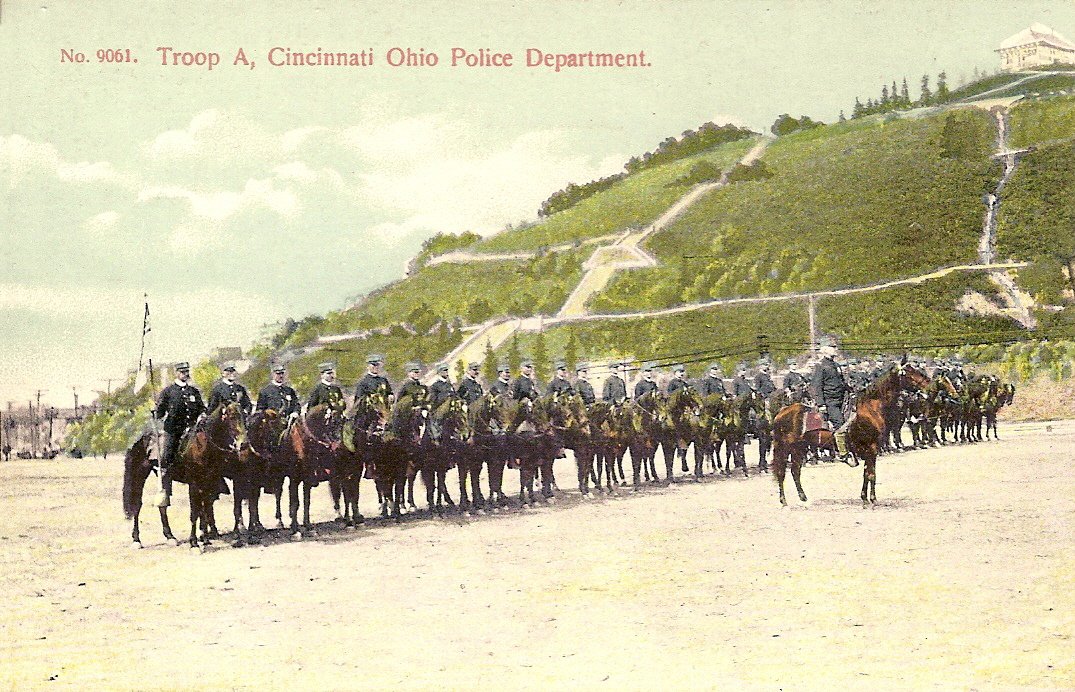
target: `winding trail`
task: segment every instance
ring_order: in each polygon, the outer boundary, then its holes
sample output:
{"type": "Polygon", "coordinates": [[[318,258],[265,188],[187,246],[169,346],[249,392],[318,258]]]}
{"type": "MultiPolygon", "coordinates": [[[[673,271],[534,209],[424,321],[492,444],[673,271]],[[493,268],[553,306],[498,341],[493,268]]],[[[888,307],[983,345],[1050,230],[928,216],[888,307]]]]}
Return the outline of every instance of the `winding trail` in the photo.
{"type": "MultiPolygon", "coordinates": [[[[1008,107],[1000,106],[992,109],[997,125],[997,150],[993,156],[1002,160],[1004,168],[1003,173],[994,191],[986,196],[986,210],[978,246],[978,259],[980,265],[988,266],[994,264],[996,257],[997,212],[1003,199],[1003,191],[1015,170],[1018,163],[1018,157],[1027,150],[1011,150],[1008,145],[1008,107]]],[[[1001,312],[1018,322],[1027,329],[1034,329],[1039,325],[1032,309],[1034,301],[1030,295],[1019,289],[1009,272],[998,268],[989,272],[989,279],[1001,290],[1007,305],[1001,312]]]]}

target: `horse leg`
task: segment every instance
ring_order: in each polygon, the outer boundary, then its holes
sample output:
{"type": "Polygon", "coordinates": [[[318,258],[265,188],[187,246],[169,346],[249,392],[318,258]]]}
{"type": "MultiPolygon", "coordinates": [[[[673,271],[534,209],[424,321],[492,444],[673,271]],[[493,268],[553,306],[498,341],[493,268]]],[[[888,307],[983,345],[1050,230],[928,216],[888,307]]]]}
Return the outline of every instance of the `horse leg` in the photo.
{"type": "Polygon", "coordinates": [[[587,462],[592,462],[588,453],[584,448],[578,447],[575,451],[575,457],[577,468],[578,489],[581,496],[585,497],[589,495],[588,484],[590,473],[590,469],[587,468],[587,462]]]}
{"type": "Polygon", "coordinates": [[[199,544],[197,536],[197,526],[201,511],[201,505],[197,488],[197,482],[193,481],[188,484],[191,528],[189,539],[189,544],[191,549],[199,549],[199,544]]]}
{"type": "Polygon", "coordinates": [[[341,482],[335,476],[329,480],[329,490],[336,516],[336,521],[343,523],[345,518],[341,508],[341,501],[342,489],[341,482]]]}
{"type": "Polygon", "coordinates": [[[297,518],[299,507],[299,495],[298,493],[300,480],[295,476],[291,476],[289,480],[288,495],[289,493],[289,506],[290,530],[292,534],[292,538],[301,538],[301,534],[298,523],[297,518]]]}
{"type": "Polygon", "coordinates": [[[772,468],[773,474],[778,486],[779,494],[779,501],[782,506],[787,506],[784,487],[786,469],[789,453],[781,442],[777,442],[774,450],[774,454],[772,462],[772,468]]]}
{"type": "Polygon", "coordinates": [[[421,468],[420,472],[423,484],[425,488],[428,511],[432,514],[441,507],[439,501],[435,504],[434,496],[436,491],[437,473],[431,466],[421,468]]]}
{"type": "Polygon", "coordinates": [[[467,478],[470,471],[468,461],[464,455],[460,455],[457,461],[457,470],[459,489],[459,509],[464,512],[470,511],[470,498],[467,489],[467,478]]]}
{"type": "Polygon", "coordinates": [[[544,499],[552,499],[554,495],[555,480],[553,471],[554,463],[554,459],[543,460],[541,467],[541,471],[542,493],[544,499]]]}
{"type": "Polygon", "coordinates": [[[736,441],[735,448],[735,460],[736,466],[741,466],[745,477],[749,477],[748,469],[745,459],[745,434],[743,437],[739,437],[736,441]]]}
{"type": "Polygon", "coordinates": [[[694,472],[695,478],[700,480],[704,475],[704,467],[705,449],[707,445],[704,445],[698,442],[695,442],[694,447],[694,472]]]}
{"type": "Polygon", "coordinates": [[[274,491],[275,505],[275,516],[277,523],[276,528],[279,529],[285,528],[282,519],[282,509],[281,505],[283,492],[283,484],[281,480],[280,488],[274,491]]]}
{"type": "Polygon", "coordinates": [[[234,523],[233,532],[235,536],[234,546],[239,548],[242,544],[243,523],[242,514],[242,504],[245,487],[245,481],[241,478],[238,472],[233,480],[233,513],[234,523]]]}
{"type": "Polygon", "coordinates": [[[306,532],[311,532],[310,508],[311,492],[312,488],[308,482],[304,481],[303,484],[303,527],[306,532]]]}
{"type": "Polygon", "coordinates": [[[792,475],[800,501],[807,502],[807,497],[802,487],[801,481],[802,453],[793,448],[790,455],[791,459],[791,467],[792,475]]]}
{"type": "Polygon", "coordinates": [[[132,535],[132,547],[139,548],[141,547],[139,527],[139,516],[141,507],[140,503],[133,511],[132,515],[133,522],[132,535]]]}
{"type": "Polygon", "coordinates": [[[473,503],[473,507],[480,512],[486,503],[486,499],[481,491],[481,473],[483,464],[481,457],[475,457],[470,460],[471,466],[470,473],[473,503]]]}

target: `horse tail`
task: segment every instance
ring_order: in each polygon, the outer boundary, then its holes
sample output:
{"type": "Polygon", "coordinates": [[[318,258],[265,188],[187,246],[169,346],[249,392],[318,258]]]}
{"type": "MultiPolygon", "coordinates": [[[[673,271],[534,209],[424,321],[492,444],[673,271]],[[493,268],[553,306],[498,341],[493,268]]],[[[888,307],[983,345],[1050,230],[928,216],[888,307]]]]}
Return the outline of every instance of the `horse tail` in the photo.
{"type": "Polygon", "coordinates": [[[145,482],[148,477],[148,470],[144,468],[145,443],[143,439],[139,439],[126,453],[124,463],[124,470],[122,494],[122,499],[125,518],[131,520],[140,509],[142,502],[142,494],[145,482]]]}

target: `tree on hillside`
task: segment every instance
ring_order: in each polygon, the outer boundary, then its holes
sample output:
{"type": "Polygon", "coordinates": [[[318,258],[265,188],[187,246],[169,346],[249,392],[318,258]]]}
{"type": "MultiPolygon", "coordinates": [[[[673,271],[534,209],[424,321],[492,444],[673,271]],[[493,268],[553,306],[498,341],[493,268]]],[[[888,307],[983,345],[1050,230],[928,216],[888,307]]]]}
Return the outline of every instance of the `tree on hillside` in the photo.
{"type": "Polygon", "coordinates": [[[892,103],[899,106],[902,105],[897,87],[895,80],[893,80],[891,84],[890,94],[892,103]]]}
{"type": "Polygon", "coordinates": [[[885,105],[889,104],[890,98],[889,91],[887,85],[883,85],[881,95],[880,104],[885,105]]]}
{"type": "Polygon", "coordinates": [[[841,109],[839,113],[838,120],[840,122],[846,122],[846,117],[843,109],[841,109]]]}
{"type": "Polygon", "coordinates": [[[495,353],[489,340],[487,339],[483,361],[482,374],[487,383],[493,383],[497,378],[497,366],[495,353]]]}
{"type": "Polygon", "coordinates": [[[946,101],[949,96],[949,91],[947,85],[947,78],[946,74],[943,70],[937,77],[936,88],[937,89],[935,97],[937,101],[942,102],[946,101]]]}
{"type": "Polygon", "coordinates": [[[570,329],[568,339],[565,346],[564,355],[564,359],[568,367],[569,373],[573,373],[578,361],[578,343],[574,329],[570,329]]]}
{"type": "Polygon", "coordinates": [[[823,125],[824,123],[813,120],[807,116],[802,116],[798,119],[793,118],[788,113],[779,115],[769,130],[776,136],[781,136],[789,134],[796,131],[812,129],[823,125]]]}
{"type": "Polygon", "coordinates": [[[493,310],[489,302],[483,298],[475,298],[467,307],[466,320],[472,324],[479,324],[484,322],[492,316],[493,310]]]}
{"type": "Polygon", "coordinates": [[[921,105],[928,105],[932,99],[932,93],[929,84],[929,75],[923,75],[922,77],[920,86],[921,94],[919,101],[921,105]]]}
{"type": "Polygon", "coordinates": [[[852,112],[852,118],[858,118],[865,114],[865,108],[858,97],[856,97],[852,112]]]}
{"type": "Polygon", "coordinates": [[[457,359],[455,366],[456,382],[459,382],[464,377],[466,370],[464,361],[461,359],[457,359]]]}
{"type": "Polygon", "coordinates": [[[513,375],[518,372],[521,361],[521,356],[519,346],[519,340],[517,332],[512,335],[509,346],[507,356],[508,365],[513,375]]]}
{"type": "Polygon", "coordinates": [[[533,349],[534,375],[539,382],[543,382],[547,381],[549,372],[549,358],[545,336],[543,332],[539,331],[534,340],[533,349]]]}
{"type": "Polygon", "coordinates": [[[900,93],[901,100],[904,106],[910,106],[911,102],[909,95],[909,91],[907,83],[906,77],[904,77],[901,84],[900,93]]]}

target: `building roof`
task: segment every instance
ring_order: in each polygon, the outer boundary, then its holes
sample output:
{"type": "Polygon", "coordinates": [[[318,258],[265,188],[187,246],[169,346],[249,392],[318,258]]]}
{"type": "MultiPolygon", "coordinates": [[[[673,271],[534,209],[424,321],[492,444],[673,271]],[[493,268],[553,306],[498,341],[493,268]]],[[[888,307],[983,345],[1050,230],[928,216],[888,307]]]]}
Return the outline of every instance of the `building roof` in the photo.
{"type": "Polygon", "coordinates": [[[1042,42],[1062,49],[1075,51],[1075,44],[1042,23],[1036,23],[1001,42],[999,49],[1002,50],[1042,42]]]}

